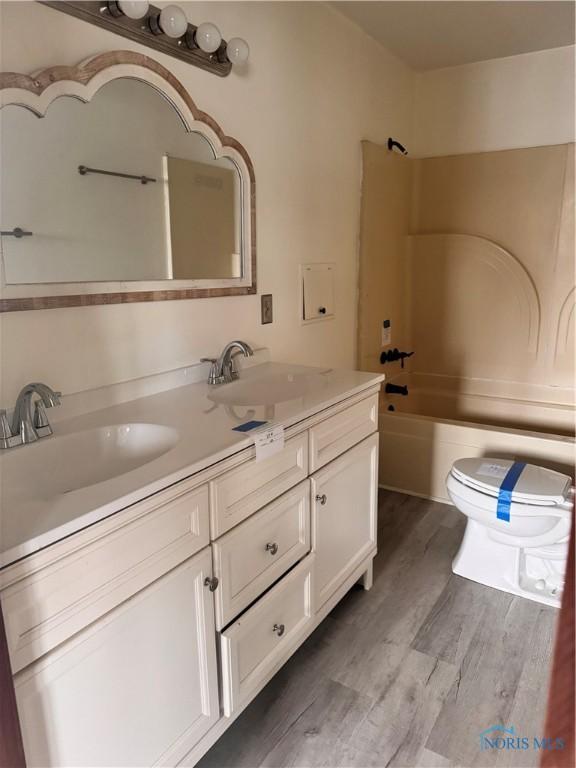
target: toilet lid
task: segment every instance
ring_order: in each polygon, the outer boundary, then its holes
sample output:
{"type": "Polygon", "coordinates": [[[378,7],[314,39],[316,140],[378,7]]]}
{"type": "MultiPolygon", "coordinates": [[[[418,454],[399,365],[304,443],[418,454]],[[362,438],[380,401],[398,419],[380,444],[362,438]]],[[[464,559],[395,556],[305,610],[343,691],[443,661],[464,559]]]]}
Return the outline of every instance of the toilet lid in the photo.
{"type": "MultiPolygon", "coordinates": [[[[526,464],[517,481],[512,493],[512,500],[516,502],[547,505],[562,503],[568,497],[572,482],[570,477],[557,472],[530,464],[526,464]]],[[[453,476],[466,485],[490,496],[498,496],[502,482],[515,461],[511,460],[484,458],[458,459],[454,464],[451,471],[453,476]]]]}

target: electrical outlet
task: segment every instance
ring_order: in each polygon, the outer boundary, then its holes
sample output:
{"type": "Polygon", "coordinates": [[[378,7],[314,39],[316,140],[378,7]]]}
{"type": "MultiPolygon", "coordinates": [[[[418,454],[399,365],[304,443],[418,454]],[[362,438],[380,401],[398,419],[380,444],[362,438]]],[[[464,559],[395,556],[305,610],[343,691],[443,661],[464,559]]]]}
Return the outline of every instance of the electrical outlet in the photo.
{"type": "Polygon", "coordinates": [[[272,294],[263,294],[261,297],[261,324],[268,324],[273,322],[273,311],[272,294]]]}

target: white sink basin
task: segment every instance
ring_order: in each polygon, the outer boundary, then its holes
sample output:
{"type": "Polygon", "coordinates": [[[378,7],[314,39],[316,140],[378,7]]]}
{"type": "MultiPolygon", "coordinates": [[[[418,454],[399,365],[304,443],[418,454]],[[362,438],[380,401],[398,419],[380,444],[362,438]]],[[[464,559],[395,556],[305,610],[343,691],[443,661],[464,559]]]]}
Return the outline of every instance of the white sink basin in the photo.
{"type": "MultiPolygon", "coordinates": [[[[34,487],[27,490],[46,498],[61,495],[109,480],[138,468],[170,451],[178,443],[179,435],[175,429],[161,425],[141,423],[106,426],[43,439],[31,445],[18,449],[13,455],[26,451],[27,481],[34,487]]],[[[13,482],[24,478],[11,477],[13,482]]]]}
{"type": "Polygon", "coordinates": [[[270,374],[256,378],[240,379],[229,384],[215,386],[209,394],[209,399],[216,403],[247,406],[270,405],[300,398],[309,390],[311,383],[310,375],[293,373],[295,374],[270,374]]]}

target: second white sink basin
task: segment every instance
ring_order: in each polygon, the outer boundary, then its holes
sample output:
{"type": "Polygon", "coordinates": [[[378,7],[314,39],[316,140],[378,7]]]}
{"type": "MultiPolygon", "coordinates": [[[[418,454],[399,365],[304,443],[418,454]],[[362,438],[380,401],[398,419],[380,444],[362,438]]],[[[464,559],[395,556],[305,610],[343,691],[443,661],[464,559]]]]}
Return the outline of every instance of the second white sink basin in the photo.
{"type": "Polygon", "coordinates": [[[27,451],[29,477],[38,495],[46,497],[60,495],[103,482],[136,469],[170,451],[179,440],[178,432],[173,428],[155,424],[133,423],[101,427],[44,439],[17,451],[27,451]]]}
{"type": "Polygon", "coordinates": [[[256,378],[240,379],[231,383],[217,386],[209,393],[209,399],[217,403],[248,406],[269,405],[296,399],[301,397],[309,390],[311,382],[310,375],[293,373],[295,374],[270,374],[256,378]]]}

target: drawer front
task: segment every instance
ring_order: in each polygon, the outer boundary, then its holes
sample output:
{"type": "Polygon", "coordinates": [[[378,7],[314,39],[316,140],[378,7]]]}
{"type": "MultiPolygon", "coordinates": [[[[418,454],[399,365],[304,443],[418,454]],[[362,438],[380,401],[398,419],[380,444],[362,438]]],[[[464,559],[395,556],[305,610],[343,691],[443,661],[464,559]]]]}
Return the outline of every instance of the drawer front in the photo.
{"type": "Polygon", "coordinates": [[[355,404],[313,427],[309,430],[310,450],[310,471],[313,472],[326,464],[377,430],[378,426],[378,395],[375,394],[355,404]]]}
{"type": "Polygon", "coordinates": [[[16,672],[52,649],[181,562],[209,544],[208,490],[206,485],[189,491],[192,482],[183,482],[140,503],[145,513],[118,529],[7,588],[0,594],[12,668],[16,672]]]}
{"type": "Polygon", "coordinates": [[[313,573],[314,555],[309,555],[267,594],[230,627],[221,634],[223,707],[225,716],[230,716],[260,689],[289,657],[307,633],[312,624],[314,611],[313,600],[313,573]]]}
{"type": "Polygon", "coordinates": [[[210,482],[210,494],[212,538],[216,538],[232,528],[271,501],[307,477],[308,471],[308,456],[307,437],[305,433],[287,441],[282,451],[260,462],[253,459],[210,482]]]}
{"type": "Polygon", "coordinates": [[[306,480],[257,513],[212,544],[214,556],[214,572],[221,583],[215,593],[217,629],[221,629],[243,610],[310,550],[310,481],[306,480]]]}

